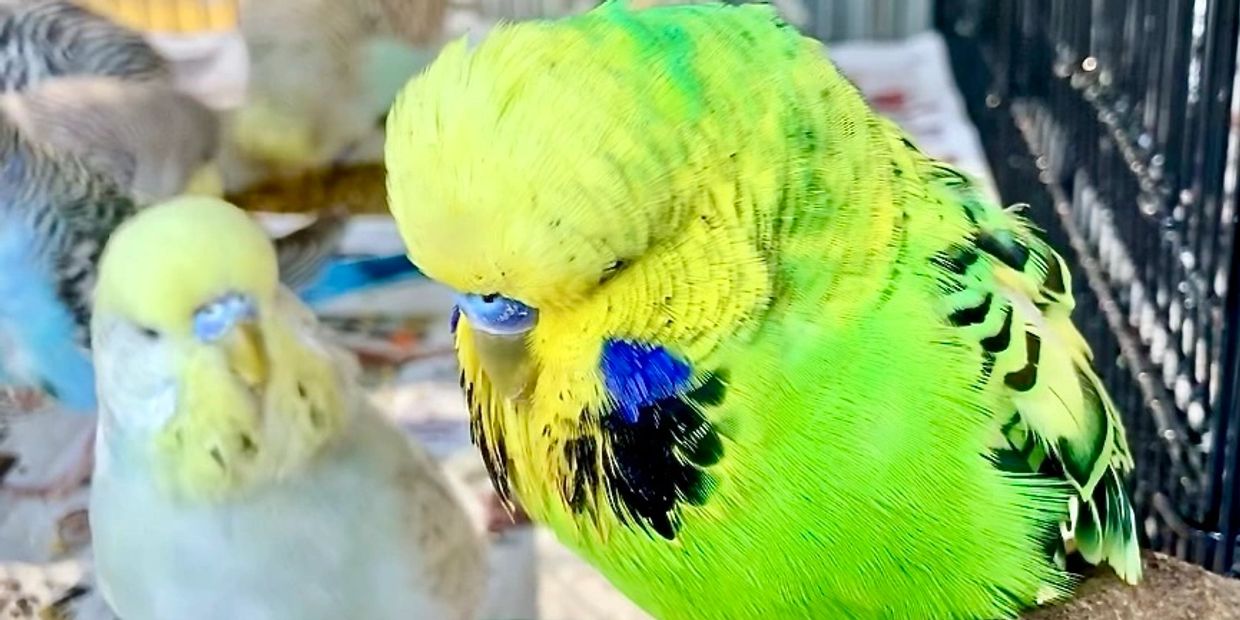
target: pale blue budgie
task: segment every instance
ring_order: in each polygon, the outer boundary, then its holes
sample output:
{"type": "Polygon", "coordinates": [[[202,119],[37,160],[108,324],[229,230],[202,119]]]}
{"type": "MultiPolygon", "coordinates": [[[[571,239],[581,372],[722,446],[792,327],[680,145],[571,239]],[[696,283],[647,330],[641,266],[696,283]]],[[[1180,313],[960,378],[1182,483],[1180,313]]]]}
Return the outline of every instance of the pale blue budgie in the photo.
{"type": "MultiPolygon", "coordinates": [[[[68,409],[85,413],[95,411],[94,376],[88,353],[88,327],[96,264],[102,247],[113,230],[137,209],[137,205],[109,179],[70,154],[53,152],[25,137],[0,114],[0,384],[37,387],[68,409]]],[[[343,216],[335,215],[318,219],[312,226],[287,236],[288,242],[278,244],[286,272],[299,279],[285,282],[296,288],[315,277],[332,252],[343,227],[343,216]]],[[[25,489],[38,492],[60,491],[79,482],[89,470],[89,460],[48,482],[25,489]]],[[[220,240],[222,250],[229,240],[220,240]]]]}

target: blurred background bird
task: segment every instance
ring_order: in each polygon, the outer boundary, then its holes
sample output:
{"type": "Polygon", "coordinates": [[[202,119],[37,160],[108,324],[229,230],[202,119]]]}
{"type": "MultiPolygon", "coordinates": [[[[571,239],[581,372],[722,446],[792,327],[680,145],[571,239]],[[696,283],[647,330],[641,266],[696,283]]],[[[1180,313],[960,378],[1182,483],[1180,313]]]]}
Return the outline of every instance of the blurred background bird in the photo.
{"type": "Polygon", "coordinates": [[[432,58],[440,39],[446,0],[242,0],[240,22],[251,60],[247,101],[227,117],[224,145],[224,174],[229,192],[270,176],[287,176],[352,160],[378,161],[382,154],[382,119],[399,88],[432,58]]]}
{"type": "Polygon", "coordinates": [[[0,0],[0,22],[4,35],[0,40],[0,91],[22,90],[50,78],[75,75],[109,76],[135,81],[168,79],[170,75],[165,60],[149,46],[140,34],[105,17],[65,0],[0,0]]]}
{"type": "MultiPolygon", "coordinates": [[[[0,342],[4,342],[0,384],[46,393],[70,410],[87,413],[94,410],[94,378],[87,352],[87,332],[97,257],[114,228],[141,207],[111,179],[71,153],[60,153],[26,137],[0,113],[0,239],[0,342]]],[[[289,272],[308,279],[316,276],[337,242],[344,223],[340,215],[319,218],[310,228],[291,235],[282,255],[290,265],[289,272]]],[[[27,486],[26,491],[53,492],[66,490],[78,484],[88,471],[89,461],[79,461],[77,465],[43,483],[27,486]]],[[[16,400],[30,403],[33,399],[27,395],[16,400]]],[[[219,240],[221,249],[228,240],[219,240]]]]}
{"type": "MultiPolygon", "coordinates": [[[[219,194],[223,185],[213,161],[218,153],[220,123],[216,113],[176,87],[162,58],[130,28],[68,3],[41,1],[2,6],[0,26],[7,36],[0,40],[0,64],[13,70],[0,97],[0,162],[4,193],[0,195],[4,259],[11,268],[0,271],[0,287],[10,292],[0,316],[6,351],[2,383],[22,409],[37,408],[40,394],[50,395],[70,410],[89,412],[94,408],[93,374],[84,349],[94,271],[99,250],[116,225],[147,203],[182,193],[219,194]],[[69,60],[88,52],[94,61],[69,60]]],[[[318,301],[374,285],[372,280],[357,278],[358,264],[332,265],[332,256],[344,231],[348,213],[332,210],[277,242],[286,283],[295,290],[308,289],[318,301]]],[[[89,471],[89,460],[77,460],[74,466],[41,482],[8,487],[41,494],[72,489],[89,471]]]]}
{"type": "Polygon", "coordinates": [[[144,203],[165,199],[182,192],[215,195],[223,194],[222,181],[213,161],[218,151],[219,122],[215,113],[165,80],[133,82],[107,76],[70,76],[40,82],[22,91],[0,94],[0,113],[5,114],[27,138],[40,142],[59,153],[72,154],[100,173],[107,175],[135,200],[144,203]]]}
{"type": "MultiPolygon", "coordinates": [[[[214,154],[218,136],[218,121],[198,103],[171,89],[164,61],[135,32],[67,2],[38,2],[4,5],[0,14],[6,35],[0,50],[7,91],[0,96],[0,162],[3,166],[4,268],[0,273],[6,295],[0,318],[5,334],[5,385],[22,386],[15,400],[29,407],[37,405],[39,392],[52,396],[70,410],[90,412],[94,405],[93,374],[84,348],[95,259],[112,229],[136,209],[141,198],[164,196],[187,190],[192,177],[214,154]]],[[[56,491],[75,485],[88,471],[89,461],[79,461],[73,468],[25,490],[56,491]]],[[[340,222],[327,220],[319,226],[327,242],[317,254],[324,259],[339,234],[340,222]]],[[[305,257],[305,242],[299,244],[298,256],[305,257]]]]}
{"type": "Polygon", "coordinates": [[[262,229],[236,207],[210,198],[184,198],[140,212],[115,234],[104,253],[92,330],[101,406],[90,511],[100,589],[114,610],[126,620],[261,618],[272,620],[440,618],[471,619],[484,585],[481,544],[434,463],[374,409],[358,385],[356,361],[332,344],[309,310],[278,283],[276,254],[262,229]],[[231,239],[230,252],[220,252],[217,239],[231,239]]]}

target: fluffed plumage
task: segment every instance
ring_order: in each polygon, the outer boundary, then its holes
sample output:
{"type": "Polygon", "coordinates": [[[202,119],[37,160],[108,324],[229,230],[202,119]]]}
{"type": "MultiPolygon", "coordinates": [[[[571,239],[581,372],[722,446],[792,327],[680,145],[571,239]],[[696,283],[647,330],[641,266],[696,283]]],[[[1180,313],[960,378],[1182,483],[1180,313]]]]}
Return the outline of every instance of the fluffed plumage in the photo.
{"type": "Polygon", "coordinates": [[[1132,465],[1120,418],[1091,365],[1089,349],[1071,322],[1072,289],[1065,263],[1018,212],[993,205],[965,175],[925,155],[892,123],[877,116],[824,56],[823,47],[780,21],[769,6],[698,5],[633,11],[609,2],[584,16],[500,27],[474,49],[455,42],[401,94],[388,119],[387,162],[391,209],[418,268],[462,293],[455,335],[475,437],[500,493],[511,494],[648,611],[662,618],[998,618],[1072,592],[1063,558],[1075,550],[1135,583],[1141,572],[1133,514],[1120,480],[1132,465]]]}
{"type": "Polygon", "coordinates": [[[329,342],[310,311],[277,284],[275,254],[263,231],[239,209],[213,199],[195,198],[150,208],[123,225],[109,244],[102,260],[93,345],[100,375],[101,416],[90,511],[100,589],[119,615],[130,620],[249,618],[272,620],[440,618],[471,618],[483,586],[481,543],[433,462],[372,408],[357,382],[357,363],[329,342]],[[220,252],[211,238],[233,239],[231,252],[220,252]],[[162,247],[170,241],[181,250],[169,258],[162,247]]]}

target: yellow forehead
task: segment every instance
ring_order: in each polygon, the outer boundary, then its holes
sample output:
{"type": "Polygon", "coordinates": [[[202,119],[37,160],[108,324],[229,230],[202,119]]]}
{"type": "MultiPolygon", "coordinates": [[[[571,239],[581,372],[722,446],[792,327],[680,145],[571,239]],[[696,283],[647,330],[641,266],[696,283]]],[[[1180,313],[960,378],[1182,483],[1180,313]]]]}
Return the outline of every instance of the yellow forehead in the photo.
{"type": "MultiPolygon", "coordinates": [[[[465,292],[504,294],[542,308],[589,295],[612,262],[634,262],[656,245],[675,239],[717,187],[729,191],[737,182],[736,154],[764,150],[759,137],[782,149],[783,133],[769,130],[786,107],[767,91],[779,74],[760,67],[754,57],[787,59],[790,53],[809,54],[803,39],[778,27],[767,8],[675,7],[631,12],[610,3],[587,14],[560,21],[523,23],[499,28],[472,51],[463,41],[447,47],[427,71],[405,88],[388,117],[387,161],[390,207],[415,263],[432,277],[465,292]]],[[[815,48],[816,68],[826,66],[815,48]]]]}
{"type": "Polygon", "coordinates": [[[278,288],[278,269],[274,247],[263,229],[241,209],[221,200],[205,197],[181,197],[143,210],[120,227],[108,242],[100,264],[95,306],[96,312],[119,315],[149,327],[175,333],[189,333],[195,309],[219,296],[231,292],[251,294],[261,301],[271,298],[278,288]]]}
{"type": "Polygon", "coordinates": [[[391,208],[415,263],[430,275],[460,290],[479,293],[500,292],[538,306],[570,300],[593,286],[613,261],[634,259],[648,249],[658,232],[675,228],[662,212],[672,199],[667,167],[657,165],[640,130],[659,126],[654,117],[667,110],[642,94],[653,86],[643,75],[632,43],[609,34],[601,44],[582,30],[545,24],[522,24],[499,29],[474,51],[461,42],[448,48],[427,72],[408,86],[389,115],[387,166],[391,208]]]}

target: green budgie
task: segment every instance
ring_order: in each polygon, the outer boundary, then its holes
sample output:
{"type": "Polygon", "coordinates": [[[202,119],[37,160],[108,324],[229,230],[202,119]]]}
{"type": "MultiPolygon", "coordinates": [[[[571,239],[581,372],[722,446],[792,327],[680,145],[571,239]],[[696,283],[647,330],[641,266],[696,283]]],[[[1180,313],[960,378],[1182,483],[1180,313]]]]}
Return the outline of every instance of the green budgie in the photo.
{"type": "Polygon", "coordinates": [[[261,228],[241,210],[215,198],[181,198],[144,210],[123,224],[109,241],[101,259],[92,334],[100,407],[90,514],[100,591],[124,620],[390,620],[407,619],[464,620],[472,617],[485,585],[482,543],[434,462],[376,410],[357,381],[357,361],[332,342],[311,311],[277,281],[277,253],[261,228]]]}
{"type": "Polygon", "coordinates": [[[824,56],[823,46],[780,21],[769,6],[692,5],[635,11],[611,2],[583,16],[501,27],[475,48],[456,42],[402,92],[389,117],[386,160],[391,207],[413,260],[424,272],[459,291],[456,342],[476,440],[500,492],[516,499],[639,604],[659,618],[997,618],[1070,595],[1077,579],[1065,569],[1070,555],[1110,565],[1131,584],[1142,575],[1134,516],[1121,479],[1133,467],[1121,422],[1091,363],[1091,352],[1073,324],[1070,274],[1062,259],[1017,212],[992,204],[963,174],[923,154],[893,123],[877,116],[824,56]]]}

